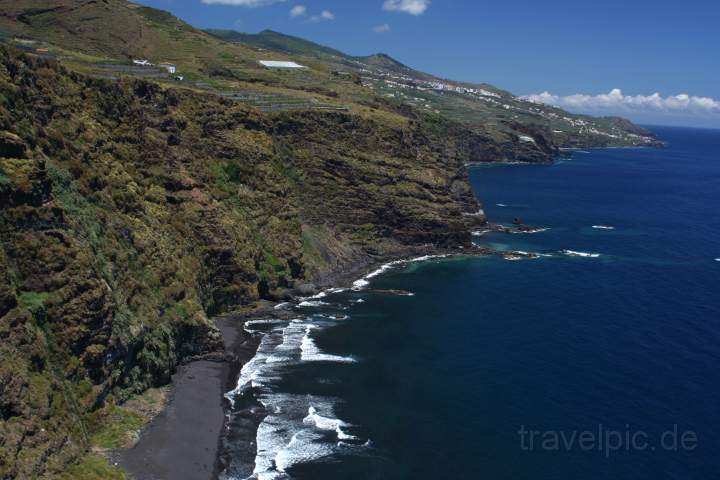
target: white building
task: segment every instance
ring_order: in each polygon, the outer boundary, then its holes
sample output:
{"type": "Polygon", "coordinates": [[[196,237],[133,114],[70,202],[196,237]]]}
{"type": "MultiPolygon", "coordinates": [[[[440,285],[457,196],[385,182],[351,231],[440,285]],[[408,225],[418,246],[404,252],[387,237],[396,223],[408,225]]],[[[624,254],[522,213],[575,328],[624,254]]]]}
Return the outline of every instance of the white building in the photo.
{"type": "Polygon", "coordinates": [[[172,75],[176,73],[176,66],[173,64],[164,62],[159,64],[158,67],[162,68],[168,71],[168,73],[172,75]]]}
{"type": "Polygon", "coordinates": [[[268,68],[289,69],[301,69],[306,67],[291,61],[278,61],[262,60],[258,62],[264,66],[268,68]]]}

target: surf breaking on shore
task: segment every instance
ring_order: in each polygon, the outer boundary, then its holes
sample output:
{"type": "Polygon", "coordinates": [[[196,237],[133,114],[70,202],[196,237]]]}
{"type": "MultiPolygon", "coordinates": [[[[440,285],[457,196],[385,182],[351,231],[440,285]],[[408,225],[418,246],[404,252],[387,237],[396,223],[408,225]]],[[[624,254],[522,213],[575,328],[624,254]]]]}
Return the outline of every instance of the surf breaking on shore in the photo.
{"type": "Polygon", "coordinates": [[[597,253],[593,253],[577,251],[569,250],[562,250],[561,253],[567,256],[575,257],[592,258],[597,258],[601,257],[601,254],[597,253]]]}
{"type": "MultiPolygon", "coordinates": [[[[315,334],[350,318],[344,313],[352,304],[361,304],[362,298],[349,300],[349,306],[331,303],[327,297],[347,290],[334,287],[309,297],[301,298],[297,304],[287,302],[276,306],[275,310],[296,311],[299,317],[291,320],[272,319],[250,320],[244,326],[245,332],[262,337],[255,356],[242,367],[236,387],[225,395],[231,405],[230,415],[248,405],[258,402],[266,414],[257,428],[255,466],[251,478],[259,480],[291,479],[288,470],[296,465],[321,460],[332,456],[355,455],[371,449],[372,441],[355,433],[356,427],[337,417],[335,410],[340,400],[322,395],[300,394],[289,391],[284,382],[286,374],[313,362],[326,362],[349,365],[358,362],[356,358],[322,352],[315,340],[315,334]]],[[[414,259],[389,262],[353,283],[353,291],[359,291],[368,286],[371,279],[392,268],[413,261],[427,260],[433,256],[424,256],[414,259]]],[[[227,471],[220,477],[226,480],[241,480],[227,471]]]]}
{"type": "MultiPolygon", "coordinates": [[[[362,436],[362,429],[338,417],[336,412],[340,399],[312,393],[298,393],[287,385],[287,375],[317,362],[351,366],[362,359],[324,352],[318,346],[315,339],[317,334],[348,319],[347,310],[364,302],[362,298],[338,298],[333,295],[348,291],[358,294],[369,286],[372,279],[393,268],[408,264],[450,256],[445,254],[436,254],[388,262],[354,282],[350,289],[330,288],[315,295],[298,299],[297,303],[286,302],[274,306],[275,310],[297,313],[297,317],[290,320],[272,318],[250,320],[245,323],[244,331],[261,337],[255,356],[242,367],[235,388],[225,394],[231,406],[229,417],[255,405],[261,406],[264,416],[257,429],[255,466],[250,479],[265,480],[280,480],[292,478],[288,472],[293,466],[341,456],[366,454],[372,450],[372,441],[362,436]]],[[[235,476],[229,468],[219,477],[225,480],[241,480],[245,476],[235,476]]],[[[412,296],[412,292],[385,292],[399,295],[412,296]]]]}
{"type": "MultiPolygon", "coordinates": [[[[231,406],[228,416],[228,426],[233,417],[247,411],[262,412],[262,418],[256,430],[256,455],[252,475],[235,475],[231,466],[220,475],[221,480],[292,480],[289,472],[294,466],[352,455],[367,455],[373,451],[372,439],[363,436],[361,427],[338,417],[336,410],[341,403],[340,399],[312,392],[312,385],[298,393],[298,389],[289,386],[292,377],[315,363],[335,364],[340,368],[349,368],[363,359],[324,352],[316,343],[316,337],[324,330],[340,324],[350,318],[348,310],[365,302],[360,293],[367,290],[373,279],[392,269],[413,263],[450,257],[451,253],[437,253],[388,262],[353,282],[351,288],[329,288],[317,294],[273,306],[278,318],[251,319],[244,324],[244,331],[260,338],[256,354],[241,368],[235,388],[224,394],[231,406]],[[350,295],[336,295],[344,292],[350,295]]],[[[414,296],[412,292],[392,290],[372,290],[377,293],[405,296],[414,296]]],[[[521,253],[522,258],[537,258],[553,255],[521,253]]]]}
{"type": "Polygon", "coordinates": [[[440,254],[436,255],[426,255],[409,259],[399,260],[388,262],[372,272],[353,282],[353,290],[358,291],[367,287],[370,283],[370,279],[374,278],[391,269],[405,264],[425,261],[433,259],[445,258],[450,255],[445,254],[440,254]]]}
{"type": "MultiPolygon", "coordinates": [[[[351,364],[357,362],[355,358],[325,353],[317,346],[314,336],[316,332],[348,319],[345,315],[316,314],[290,320],[269,319],[248,321],[244,327],[248,333],[261,335],[261,340],[255,356],[243,366],[236,387],[225,395],[232,405],[230,415],[248,405],[258,402],[266,413],[256,432],[257,450],[252,478],[260,480],[289,479],[288,470],[295,465],[319,460],[331,456],[357,453],[371,446],[371,442],[352,433],[353,425],[336,417],[337,399],[315,394],[297,394],[285,384],[285,375],[312,362],[328,362],[342,364],[351,364]]],[[[237,480],[241,478],[225,472],[221,477],[227,480],[237,480]]]]}

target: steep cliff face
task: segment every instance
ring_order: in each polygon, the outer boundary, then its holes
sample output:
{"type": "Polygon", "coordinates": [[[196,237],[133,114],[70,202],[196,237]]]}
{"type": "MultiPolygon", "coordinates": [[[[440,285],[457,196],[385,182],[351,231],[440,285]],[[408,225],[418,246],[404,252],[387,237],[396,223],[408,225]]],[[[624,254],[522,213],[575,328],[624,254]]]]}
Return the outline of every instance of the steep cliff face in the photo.
{"type": "Polygon", "coordinates": [[[221,341],[208,315],[262,299],[284,298],[297,285],[421,245],[456,247],[470,244],[469,227],[484,221],[463,167],[475,150],[473,134],[457,124],[391,117],[368,118],[344,113],[300,112],[266,116],[216,96],[169,89],[135,79],[112,83],[71,73],[53,63],[0,49],[0,477],[32,478],[56,473],[87,451],[108,407],[152,386],[166,383],[179,362],[220,351],[221,341]]]}

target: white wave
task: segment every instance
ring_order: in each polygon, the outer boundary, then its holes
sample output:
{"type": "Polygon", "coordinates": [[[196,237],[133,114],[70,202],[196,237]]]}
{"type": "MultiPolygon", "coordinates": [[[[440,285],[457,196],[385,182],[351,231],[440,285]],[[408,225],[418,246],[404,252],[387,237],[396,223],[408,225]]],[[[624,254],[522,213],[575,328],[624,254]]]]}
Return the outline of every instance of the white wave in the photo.
{"type": "Polygon", "coordinates": [[[287,322],[285,320],[275,319],[255,319],[246,321],[244,325],[244,329],[249,333],[256,333],[263,330],[263,329],[259,327],[267,327],[280,324],[284,324],[287,322]]]}
{"type": "Polygon", "coordinates": [[[413,263],[427,261],[433,259],[447,258],[450,255],[444,254],[442,255],[427,255],[410,259],[405,263],[413,263]]]}
{"type": "Polygon", "coordinates": [[[305,427],[303,420],[308,407],[308,401],[318,402],[321,406],[332,401],[315,397],[309,398],[304,395],[276,393],[265,393],[258,398],[268,411],[272,412],[263,419],[257,431],[256,441],[257,449],[253,478],[259,479],[291,479],[286,470],[297,464],[319,460],[335,452],[335,445],[324,438],[324,434],[305,427]]]}
{"type": "Polygon", "coordinates": [[[277,310],[285,309],[291,305],[289,302],[283,302],[278,304],[273,307],[276,311],[277,310]]]}
{"type": "Polygon", "coordinates": [[[348,315],[339,315],[335,314],[337,315],[328,315],[324,317],[335,321],[344,321],[349,319],[351,317],[348,315]]]}
{"type": "Polygon", "coordinates": [[[593,225],[592,227],[593,229],[608,230],[615,230],[615,227],[606,225],[593,225]]]}
{"type": "Polygon", "coordinates": [[[312,296],[299,298],[300,303],[297,305],[300,307],[318,307],[327,306],[330,304],[319,299],[325,298],[329,295],[346,291],[348,289],[342,288],[333,288],[329,288],[318,293],[312,296]]]}
{"type": "Polygon", "coordinates": [[[277,365],[281,366],[295,360],[300,361],[300,348],[307,326],[303,320],[295,319],[290,322],[279,320],[251,320],[255,324],[275,325],[274,329],[263,335],[254,357],[243,365],[235,388],[224,395],[233,404],[236,396],[241,395],[249,388],[259,388],[278,379],[280,374],[276,371],[277,365]]]}
{"type": "Polygon", "coordinates": [[[313,325],[308,325],[305,330],[305,334],[302,339],[300,347],[301,351],[301,361],[307,361],[351,363],[355,363],[357,361],[351,357],[347,357],[336,355],[322,353],[310,335],[312,331],[317,327],[313,325]]]}
{"type": "Polygon", "coordinates": [[[602,255],[597,253],[592,253],[582,252],[570,250],[562,250],[561,253],[568,256],[580,257],[591,258],[598,258],[602,255]]]}
{"type": "Polygon", "coordinates": [[[449,255],[424,255],[417,258],[398,260],[386,263],[374,271],[357,280],[353,284],[353,290],[361,290],[365,288],[370,284],[369,280],[395,267],[406,264],[420,262],[438,258],[444,258],[449,255]]]}
{"type": "Polygon", "coordinates": [[[335,431],[337,436],[338,440],[357,440],[357,437],[346,433],[343,429],[351,426],[351,425],[339,419],[319,415],[315,407],[311,405],[308,410],[308,415],[303,419],[303,423],[307,425],[313,425],[320,430],[335,431]]]}
{"type": "Polygon", "coordinates": [[[536,229],[522,230],[514,230],[510,232],[513,234],[532,234],[544,232],[550,230],[550,228],[534,228],[536,229]]]}
{"type": "Polygon", "coordinates": [[[364,277],[358,280],[353,283],[353,290],[360,290],[366,287],[370,284],[369,280],[383,273],[397,265],[401,263],[400,261],[394,261],[396,262],[391,262],[381,266],[381,267],[374,271],[368,274],[364,277]]]}
{"type": "Polygon", "coordinates": [[[346,320],[350,318],[348,315],[328,314],[321,313],[321,314],[312,315],[314,319],[325,319],[333,321],[342,321],[346,320]]]}
{"type": "Polygon", "coordinates": [[[242,394],[255,383],[256,385],[261,371],[271,353],[276,347],[280,343],[280,339],[276,335],[265,334],[262,338],[255,355],[252,359],[244,364],[241,370],[235,389],[225,394],[225,396],[234,406],[235,397],[242,394]]]}
{"type": "Polygon", "coordinates": [[[361,298],[359,299],[353,300],[350,302],[357,304],[364,303],[365,301],[365,300],[361,298]]]}
{"type": "Polygon", "coordinates": [[[295,465],[312,462],[321,459],[330,455],[334,452],[333,446],[322,442],[322,436],[306,430],[302,430],[293,436],[288,444],[278,452],[274,460],[275,466],[278,471],[282,473],[286,473],[288,469],[295,465]]]}
{"type": "Polygon", "coordinates": [[[256,440],[257,450],[253,477],[259,480],[287,478],[275,469],[275,460],[278,454],[287,444],[280,433],[286,425],[280,418],[274,415],[267,415],[258,427],[256,434],[256,440]]]}
{"type": "Polygon", "coordinates": [[[492,231],[490,230],[477,230],[479,231],[475,231],[471,232],[471,235],[476,237],[480,237],[492,231]]]}
{"type": "Polygon", "coordinates": [[[366,280],[363,278],[364,279],[359,279],[354,282],[353,283],[353,289],[355,290],[359,290],[363,289],[368,286],[370,282],[366,280]]]}
{"type": "Polygon", "coordinates": [[[499,204],[495,204],[499,207],[507,207],[507,205],[506,204],[498,203],[499,204]]]}
{"type": "Polygon", "coordinates": [[[372,272],[363,277],[367,280],[378,276],[394,267],[403,263],[403,261],[394,261],[383,265],[379,268],[372,272]]]}
{"type": "Polygon", "coordinates": [[[520,256],[505,256],[504,259],[508,261],[517,261],[522,260],[526,257],[520,256]]]}
{"type": "Polygon", "coordinates": [[[339,293],[347,291],[347,288],[335,287],[327,290],[326,291],[326,292],[331,293],[339,293]]]}
{"type": "Polygon", "coordinates": [[[299,307],[319,307],[331,305],[329,303],[321,301],[322,300],[305,300],[298,304],[299,307]]]}
{"type": "Polygon", "coordinates": [[[301,301],[312,300],[316,300],[327,297],[329,294],[339,293],[348,290],[344,288],[334,287],[333,288],[329,288],[318,293],[312,296],[300,298],[301,301]]]}
{"type": "Polygon", "coordinates": [[[337,444],[338,447],[349,449],[356,449],[360,448],[365,449],[374,447],[374,444],[371,439],[369,439],[364,443],[360,445],[356,443],[349,443],[341,441],[338,441],[337,444]]]}
{"type": "MultiPolygon", "coordinates": [[[[361,440],[346,430],[351,426],[334,415],[335,399],[304,394],[282,392],[283,379],[288,372],[302,362],[313,361],[344,363],[357,362],[354,358],[327,354],[321,351],[312,336],[315,332],[349,317],[342,315],[322,313],[308,318],[291,320],[254,320],[246,323],[246,329],[252,333],[262,334],[256,355],[242,367],[235,389],[225,395],[234,406],[241,396],[252,393],[268,413],[257,429],[255,466],[252,478],[258,480],[290,480],[287,470],[297,464],[316,461],[335,454],[346,455],[355,454],[364,447],[361,440]],[[339,447],[340,442],[348,443],[348,447],[339,447]]],[[[321,302],[317,297],[313,299],[305,299],[304,302],[321,302]]],[[[328,294],[338,290],[332,289],[321,293],[328,294]]]]}
{"type": "Polygon", "coordinates": [[[291,479],[287,471],[295,465],[321,460],[335,454],[353,454],[372,445],[369,440],[360,445],[361,440],[343,431],[352,425],[334,417],[335,400],[331,398],[293,394],[268,393],[261,395],[259,399],[271,413],[261,422],[256,436],[257,453],[253,478],[259,479],[291,479]],[[346,443],[346,447],[340,449],[340,442],[346,443]],[[336,433],[329,439],[330,432],[336,433]]]}
{"type": "Polygon", "coordinates": [[[716,258],[715,260],[716,262],[720,262],[720,258],[716,258]]]}
{"type": "Polygon", "coordinates": [[[523,251],[512,251],[511,254],[517,254],[514,256],[522,256],[528,258],[549,257],[553,257],[553,255],[551,254],[547,254],[531,252],[523,251]]]}
{"type": "Polygon", "coordinates": [[[303,335],[305,331],[306,325],[302,320],[297,319],[290,322],[286,327],[282,329],[282,342],[275,347],[271,355],[267,356],[266,363],[285,363],[298,359],[298,352],[302,343],[303,335]]]}

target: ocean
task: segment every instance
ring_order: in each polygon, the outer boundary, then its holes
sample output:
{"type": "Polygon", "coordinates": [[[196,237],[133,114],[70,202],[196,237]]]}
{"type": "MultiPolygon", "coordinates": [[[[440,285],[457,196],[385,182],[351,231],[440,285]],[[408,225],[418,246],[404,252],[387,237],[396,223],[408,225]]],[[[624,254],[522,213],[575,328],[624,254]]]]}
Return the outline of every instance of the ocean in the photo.
{"type": "MultiPolygon", "coordinates": [[[[547,255],[533,260],[510,261],[500,258],[439,258],[395,265],[345,291],[332,291],[296,306],[296,321],[253,322],[246,328],[264,335],[256,358],[244,367],[236,391],[228,393],[238,411],[261,404],[269,413],[258,429],[255,479],[460,479],[565,480],[720,479],[720,214],[720,131],[652,127],[668,147],[661,149],[620,149],[581,151],[555,164],[472,167],[470,177],[491,221],[508,224],[516,219],[547,230],[532,234],[487,233],[474,239],[477,243],[505,250],[532,252],[547,255]]],[[[240,478],[232,463],[223,477],[240,478]]]]}

